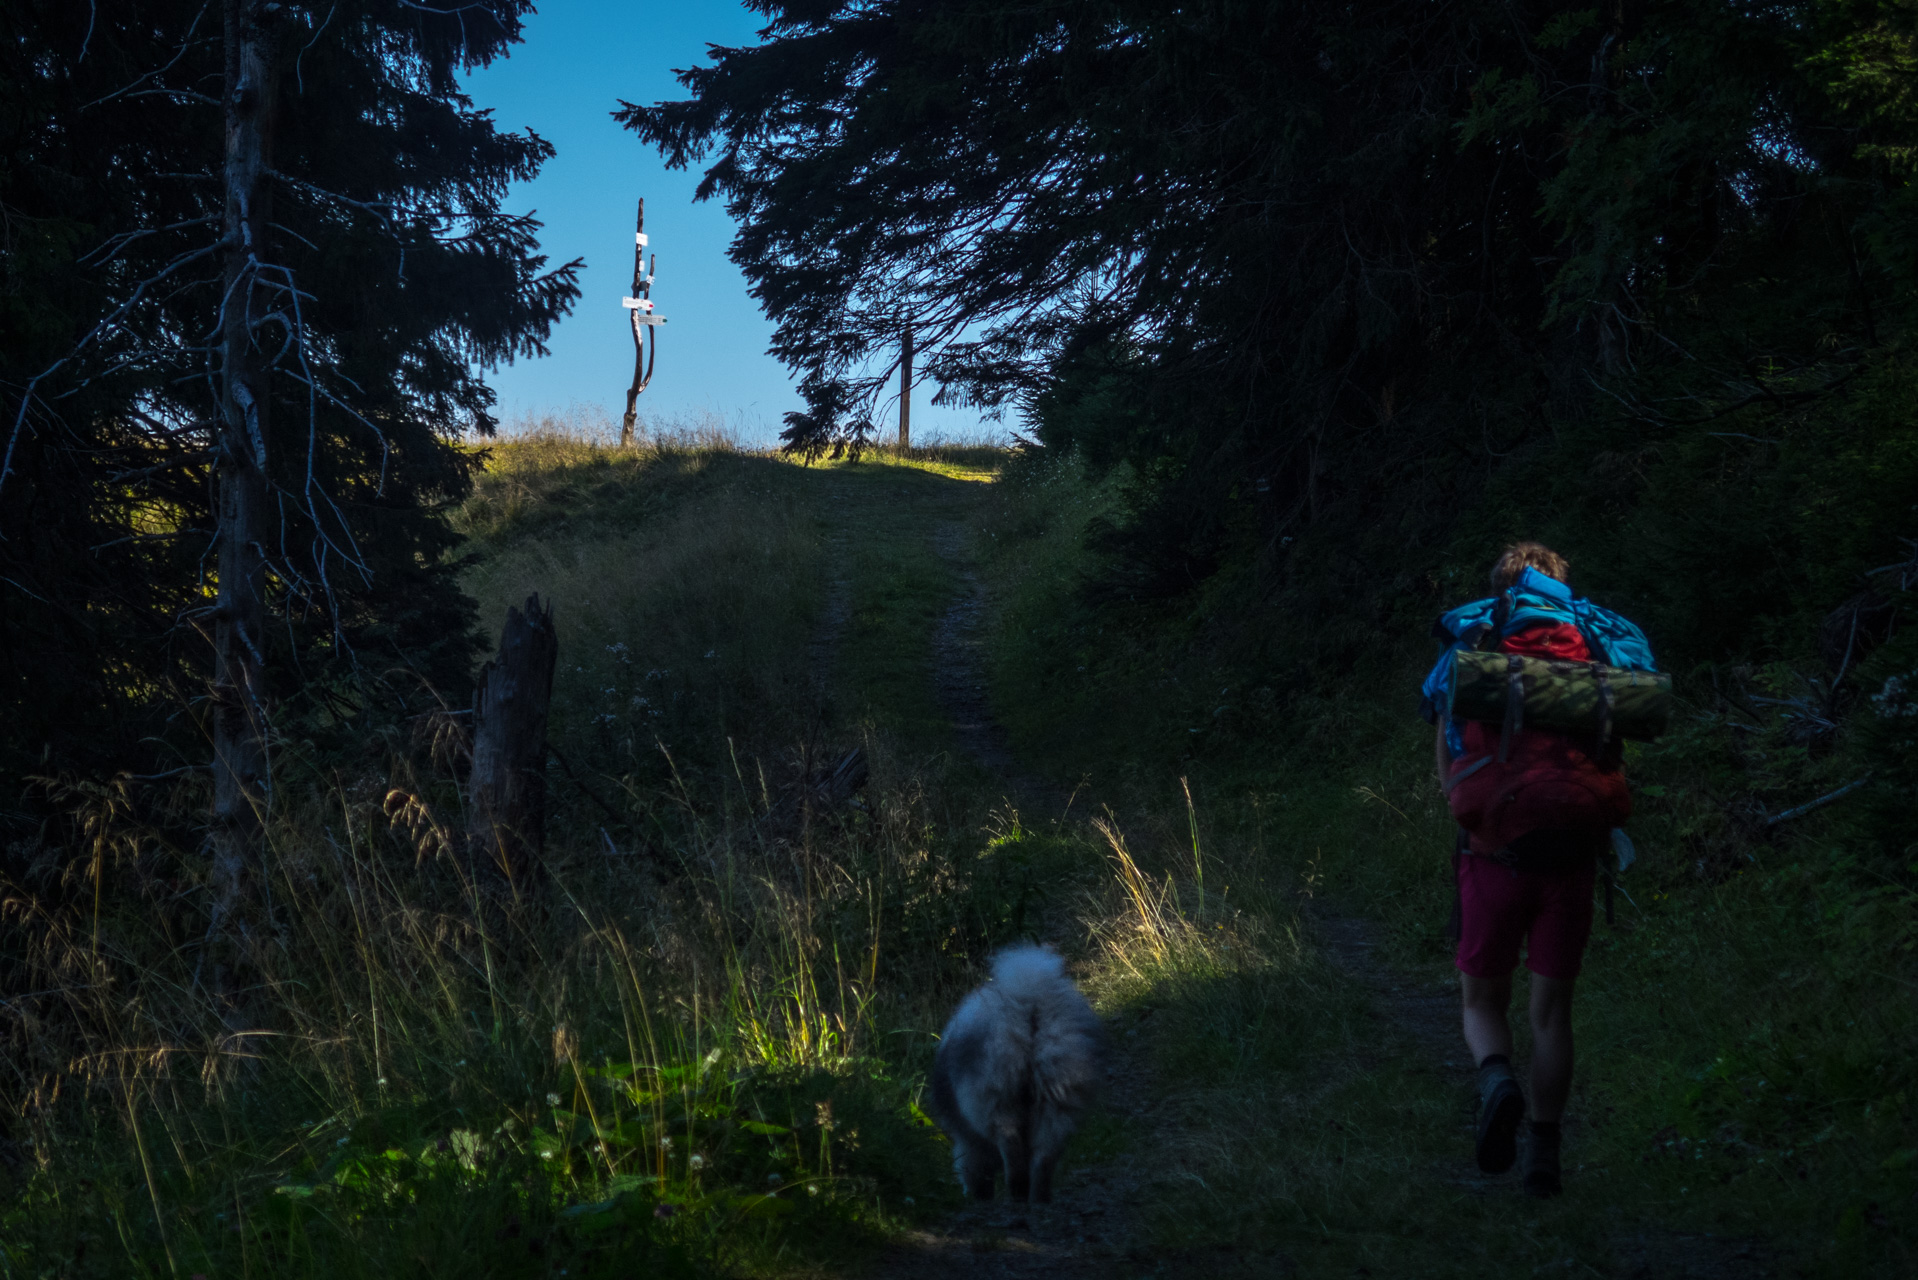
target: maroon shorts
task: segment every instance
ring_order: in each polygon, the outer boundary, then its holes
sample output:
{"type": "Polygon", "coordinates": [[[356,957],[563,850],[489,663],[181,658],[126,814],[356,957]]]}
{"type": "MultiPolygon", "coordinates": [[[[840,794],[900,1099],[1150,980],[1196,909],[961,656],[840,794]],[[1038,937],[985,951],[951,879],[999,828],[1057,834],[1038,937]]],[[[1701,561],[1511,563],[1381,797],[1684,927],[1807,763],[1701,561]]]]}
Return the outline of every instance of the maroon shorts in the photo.
{"type": "Polygon", "coordinates": [[[1463,973],[1482,978],[1508,977],[1515,969],[1524,943],[1527,967],[1534,973],[1551,979],[1576,979],[1593,924],[1596,865],[1588,861],[1568,871],[1516,871],[1485,856],[1467,853],[1459,858],[1460,938],[1454,966],[1463,973]]]}

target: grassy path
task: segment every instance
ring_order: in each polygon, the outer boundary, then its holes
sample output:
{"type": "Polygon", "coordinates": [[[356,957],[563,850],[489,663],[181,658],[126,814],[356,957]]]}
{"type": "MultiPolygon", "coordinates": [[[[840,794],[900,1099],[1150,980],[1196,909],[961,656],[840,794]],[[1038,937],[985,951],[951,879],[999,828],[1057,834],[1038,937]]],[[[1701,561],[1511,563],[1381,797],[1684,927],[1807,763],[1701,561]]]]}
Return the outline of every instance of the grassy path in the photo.
{"type": "Polygon", "coordinates": [[[556,604],[561,647],[549,737],[567,764],[550,775],[545,879],[510,916],[478,911],[458,839],[463,817],[454,716],[409,715],[393,733],[291,771],[274,828],[274,1030],[238,1064],[220,1007],[195,1001],[191,956],[143,904],[47,936],[48,991],[85,1016],[32,1048],[46,1084],[26,1112],[28,1173],[0,1171],[0,1274],[42,1276],[494,1276],[506,1280],[824,1276],[959,1280],[988,1276],[1587,1276],[1656,1280],[1910,1274],[1895,1264],[1905,1150],[1855,1193],[1826,1187],[1858,1150],[1820,1079],[1870,1083],[1879,1064],[1802,1079],[1779,1133],[1720,1120],[1755,1068],[1784,1081],[1804,1054],[1700,1063],[1699,1022],[1741,1010],[1810,1049],[1842,1036],[1859,1010],[1774,999],[1785,969],[1815,963],[1793,904],[1729,884],[1684,915],[1647,910],[1595,940],[1581,988],[1581,1072],[1567,1121],[1567,1195],[1542,1205],[1470,1166],[1470,1074],[1455,1028],[1455,978],[1438,942],[1444,825],[1418,741],[1392,739],[1384,682],[1343,695],[1326,715],[1362,729],[1369,756],[1287,772],[1268,749],[1195,750],[1224,693],[1205,653],[1189,654],[1190,697],[1161,653],[1072,599],[1092,497],[1026,476],[992,482],[1002,459],[983,451],[803,468],[776,456],[666,441],[629,451],[554,436],[502,444],[461,518],[474,554],[466,579],[491,626],[534,591],[556,604]],[[1059,945],[1112,1030],[1113,1082],[1071,1150],[1050,1212],[961,1206],[939,1141],[916,1108],[937,1030],[996,946],[1033,936],[1059,945]],[[856,803],[819,783],[857,745],[871,766],[856,803]],[[1764,938],[1726,941],[1727,906],[1764,938]],[[1767,990],[1721,1005],[1755,971],[1767,990]]]}
{"type": "MultiPolygon", "coordinates": [[[[736,761],[708,752],[706,796],[736,794],[720,806],[776,807],[797,735],[809,757],[863,740],[873,761],[865,808],[813,831],[696,816],[700,839],[725,840],[687,865],[741,866],[792,905],[735,918],[735,938],[761,939],[775,920],[813,970],[789,979],[759,950],[736,962],[803,992],[810,1019],[844,1019],[905,1089],[924,1072],[930,1039],[991,946],[1033,935],[1061,946],[1107,1018],[1119,1049],[1110,1097],[1070,1152],[1054,1210],[1028,1216],[1002,1206],[931,1211],[952,1189],[934,1143],[919,1140],[888,1166],[850,1150],[842,1158],[876,1171],[860,1196],[882,1212],[834,1258],[829,1236],[766,1236],[790,1270],[936,1279],[994,1275],[1569,1275],[1719,1280],[1777,1273],[1756,1219],[1690,1214],[1671,1164],[1649,1180],[1610,1096],[1585,1085],[1568,1118],[1568,1196],[1548,1205],[1523,1199],[1513,1177],[1482,1179],[1470,1164],[1470,1070],[1456,1032],[1455,979],[1443,955],[1405,942],[1428,932],[1387,876],[1368,874],[1383,849],[1441,867],[1410,800],[1357,803],[1345,778],[1286,779],[1256,759],[1234,762],[1251,798],[1194,763],[1112,771],[1129,740],[1101,733],[1118,708],[1168,696],[1149,666],[1086,697],[1108,640],[1069,608],[1070,573],[1036,573],[1010,549],[1042,536],[1068,566],[1077,526],[1047,520],[994,479],[996,459],[878,459],[802,468],[769,457],[664,455],[632,481],[525,508],[566,539],[538,556],[523,535],[513,545],[527,576],[499,575],[503,600],[532,585],[571,584],[578,618],[607,526],[662,585],[574,651],[607,654],[635,635],[653,638],[631,705],[721,707],[727,735],[758,736],[757,760],[730,794],[736,761]],[[1046,736],[1044,721],[1060,712],[1080,717],[1072,733],[1046,736]],[[854,983],[837,956],[869,956],[854,983]],[[763,546],[737,530],[773,529],[763,546]]],[[[573,677],[579,749],[618,737],[635,715],[591,700],[628,679],[610,659],[573,677]]],[[[658,755],[640,734],[631,784],[660,786],[658,755]]],[[[681,761],[703,740],[691,719],[677,729],[659,720],[681,761]]],[[[755,975],[735,998],[759,1001],[768,979],[755,975]]],[[[686,822],[670,808],[657,829],[669,836],[686,822]]]]}
{"type": "MultiPolygon", "coordinates": [[[[1214,921],[1201,894],[1195,922],[1241,933],[1251,954],[1235,960],[1202,944],[1115,978],[1111,953],[1096,960],[1119,1053],[1107,1109],[1089,1128],[1052,1212],[1027,1214],[1002,1205],[966,1209],[885,1254],[874,1273],[882,1278],[1146,1274],[1469,1275],[1529,1273],[1709,1280],[1775,1275],[1770,1253],[1748,1237],[1679,1231],[1632,1219],[1629,1203],[1607,1202],[1608,1171],[1577,1168],[1585,1116],[1573,1113],[1573,1195],[1544,1206],[1523,1199],[1513,1177],[1485,1178],[1470,1163],[1469,1062],[1457,1034],[1456,989],[1448,965],[1386,960],[1385,930],[1360,899],[1322,897],[1294,850],[1227,850],[1221,866],[1246,880],[1245,907],[1214,921]]],[[[1137,797],[1069,793],[1023,766],[990,713],[980,648],[987,621],[984,573],[971,554],[989,490],[922,478],[897,465],[839,471],[830,503],[833,540],[852,543],[852,621],[840,669],[868,714],[928,742],[943,738],[963,766],[953,783],[994,794],[1095,847],[1083,818],[1110,803],[1146,845],[1175,846],[1185,814],[1156,812],[1137,797]]],[[[1085,896],[1048,920],[1048,932],[1071,949],[1102,931],[1099,900],[1085,896]]]]}
{"type": "MultiPolygon", "coordinates": [[[[890,551],[867,558],[864,597],[876,607],[866,615],[875,633],[889,632],[901,652],[920,651],[927,665],[919,678],[932,689],[949,743],[967,784],[1017,813],[1026,825],[1067,827],[1075,796],[1020,768],[990,710],[983,649],[987,599],[971,542],[983,511],[979,493],[951,489],[931,498],[859,504],[853,483],[832,507],[835,517],[877,517],[890,551]],[[924,604],[941,589],[947,594],[928,635],[906,638],[927,616],[924,604]],[[900,577],[919,574],[917,586],[902,585],[900,577]],[[883,612],[892,626],[877,625],[883,612]]],[[[971,1205],[926,1228],[914,1231],[880,1258],[869,1273],[879,1280],[963,1280],[991,1276],[1095,1277],[1114,1274],[1134,1242],[1142,1185],[1128,1146],[1112,1139],[1150,1124],[1154,1088],[1139,1055],[1117,1038],[1094,1127],[1106,1140],[1082,1141],[1062,1180],[1060,1198],[1054,1206],[971,1205]]],[[[1037,932],[1068,947],[1085,933],[1084,921],[1055,910],[1037,932]]],[[[850,532],[836,526],[828,538],[844,545],[850,532]]]]}

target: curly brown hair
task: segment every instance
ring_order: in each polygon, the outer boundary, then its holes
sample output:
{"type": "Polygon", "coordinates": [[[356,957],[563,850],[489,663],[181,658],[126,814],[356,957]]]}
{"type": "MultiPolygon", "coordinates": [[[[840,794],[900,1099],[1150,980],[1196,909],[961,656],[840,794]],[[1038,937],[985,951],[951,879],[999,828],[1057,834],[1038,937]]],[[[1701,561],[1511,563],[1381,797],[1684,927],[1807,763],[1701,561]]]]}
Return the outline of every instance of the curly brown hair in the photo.
{"type": "Polygon", "coordinates": [[[1512,586],[1526,567],[1530,566],[1561,582],[1569,582],[1569,563],[1564,557],[1540,543],[1525,541],[1508,545],[1496,561],[1490,573],[1491,586],[1496,591],[1502,591],[1512,586]]]}

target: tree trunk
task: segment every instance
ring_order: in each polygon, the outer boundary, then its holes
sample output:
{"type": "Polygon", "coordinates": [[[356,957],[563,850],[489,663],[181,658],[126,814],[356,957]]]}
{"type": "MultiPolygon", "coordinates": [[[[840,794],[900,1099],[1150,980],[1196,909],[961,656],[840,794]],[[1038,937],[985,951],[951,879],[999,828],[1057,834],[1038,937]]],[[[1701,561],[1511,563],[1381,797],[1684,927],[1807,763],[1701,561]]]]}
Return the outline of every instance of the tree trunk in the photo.
{"type": "MultiPolygon", "coordinates": [[[[254,346],[254,332],[272,304],[259,270],[266,259],[276,75],[277,6],[254,0],[226,0],[224,289],[218,354],[222,388],[218,470],[217,597],[214,618],[213,722],[215,763],[210,842],[213,899],[210,938],[227,939],[244,951],[251,932],[249,906],[256,897],[263,817],[271,791],[265,741],[267,706],[263,667],[265,526],[268,504],[266,479],[269,394],[266,362],[254,346]]],[[[216,957],[216,981],[231,957],[216,957]]]]}
{"type": "Polygon", "coordinates": [[[475,690],[470,798],[469,842],[476,871],[504,882],[517,897],[538,872],[544,839],[546,734],[558,645],[550,611],[530,596],[524,612],[508,609],[498,656],[483,667],[475,690]]]}
{"type": "Polygon", "coordinates": [[[901,369],[898,444],[899,449],[902,454],[910,450],[910,419],[912,374],[914,351],[913,331],[908,327],[903,334],[901,352],[901,369]]]}

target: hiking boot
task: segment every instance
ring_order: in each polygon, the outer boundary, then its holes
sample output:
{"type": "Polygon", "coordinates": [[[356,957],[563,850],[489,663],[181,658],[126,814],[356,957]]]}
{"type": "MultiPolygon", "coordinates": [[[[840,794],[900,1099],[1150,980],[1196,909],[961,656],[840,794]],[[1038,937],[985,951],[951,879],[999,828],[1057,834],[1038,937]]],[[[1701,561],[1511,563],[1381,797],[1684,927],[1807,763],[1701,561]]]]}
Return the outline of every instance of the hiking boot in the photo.
{"type": "Polygon", "coordinates": [[[1518,1126],[1525,1112],[1524,1098],[1507,1062],[1502,1059],[1488,1061],[1480,1067],[1480,1093],[1477,1120],[1476,1158],[1481,1171],[1488,1174],[1501,1174],[1511,1169],[1516,1159],[1518,1126]]]}
{"type": "Polygon", "coordinates": [[[1537,1198],[1550,1198],[1562,1193],[1560,1150],[1561,1131],[1559,1124],[1532,1122],[1530,1131],[1523,1182],[1526,1193],[1537,1198]]]}

